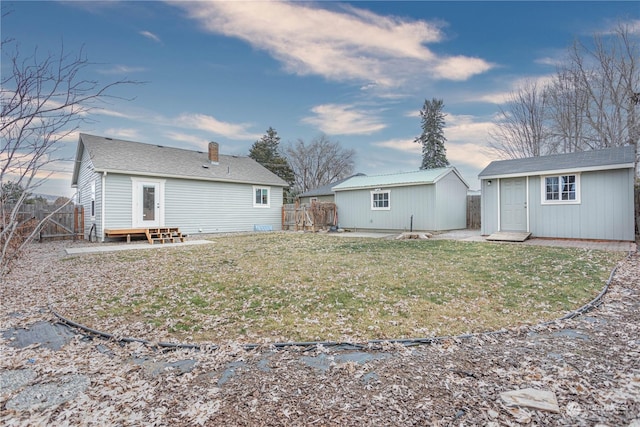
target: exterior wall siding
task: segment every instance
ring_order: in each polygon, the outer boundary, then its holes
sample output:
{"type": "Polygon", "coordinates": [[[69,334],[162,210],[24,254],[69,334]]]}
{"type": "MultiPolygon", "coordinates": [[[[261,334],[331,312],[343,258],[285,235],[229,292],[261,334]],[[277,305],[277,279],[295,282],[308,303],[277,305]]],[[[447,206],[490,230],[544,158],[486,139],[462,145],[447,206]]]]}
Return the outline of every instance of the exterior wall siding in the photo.
{"type": "MultiPolygon", "coordinates": [[[[529,231],[535,237],[634,241],[634,212],[633,169],[624,169],[586,172],[580,173],[580,204],[542,205],[541,176],[529,176],[529,195],[528,199],[529,231]]],[[[499,230],[498,221],[498,194],[497,179],[492,179],[492,185],[488,186],[488,180],[482,180],[481,187],[482,191],[481,208],[481,234],[488,235],[499,230]]]]}
{"type": "Polygon", "coordinates": [[[100,175],[94,172],[92,163],[88,152],[84,149],[78,174],[77,193],[77,203],[83,207],[84,211],[84,237],[89,239],[89,234],[93,225],[98,224],[101,218],[100,206],[101,206],[99,197],[100,191],[100,175]],[[95,183],[95,198],[94,209],[95,215],[91,217],[92,183],[95,183]]]}
{"type": "Polygon", "coordinates": [[[435,206],[435,214],[436,226],[435,230],[443,230],[466,229],[467,192],[468,188],[454,173],[450,173],[435,184],[436,199],[435,206]]]}
{"type": "MultiPolygon", "coordinates": [[[[179,227],[181,232],[191,235],[222,232],[254,231],[254,225],[269,225],[274,230],[281,230],[283,189],[279,187],[271,187],[270,208],[253,207],[254,185],[176,179],[164,179],[164,226],[179,227]]],[[[106,181],[107,192],[106,203],[107,208],[105,228],[133,228],[133,185],[131,175],[108,174],[106,181]]],[[[147,177],[152,181],[157,181],[158,177],[147,177]]],[[[145,180],[144,176],[135,176],[139,180],[145,180]]]]}
{"type": "MultiPolygon", "coordinates": [[[[319,202],[329,202],[334,203],[335,201],[335,196],[333,195],[322,195],[324,196],[319,196],[313,197],[319,202]]],[[[300,199],[300,204],[303,205],[310,205],[311,203],[311,197],[303,197],[301,198],[300,199]]]]}
{"type": "Polygon", "coordinates": [[[385,188],[380,189],[390,191],[390,210],[371,210],[371,188],[337,191],[335,198],[338,209],[339,226],[348,229],[360,229],[398,231],[409,231],[412,226],[414,231],[437,231],[466,228],[466,217],[467,187],[455,173],[450,173],[434,184],[410,185],[385,188]]]}
{"type": "Polygon", "coordinates": [[[498,221],[498,212],[499,208],[498,203],[498,193],[499,187],[497,179],[493,179],[489,185],[489,180],[481,180],[481,235],[489,235],[499,230],[498,221]]]}
{"type": "Polygon", "coordinates": [[[634,241],[633,169],[619,169],[617,170],[586,172],[582,173],[580,179],[580,204],[552,205],[542,205],[541,200],[541,177],[529,177],[530,230],[534,236],[545,237],[634,241]]]}

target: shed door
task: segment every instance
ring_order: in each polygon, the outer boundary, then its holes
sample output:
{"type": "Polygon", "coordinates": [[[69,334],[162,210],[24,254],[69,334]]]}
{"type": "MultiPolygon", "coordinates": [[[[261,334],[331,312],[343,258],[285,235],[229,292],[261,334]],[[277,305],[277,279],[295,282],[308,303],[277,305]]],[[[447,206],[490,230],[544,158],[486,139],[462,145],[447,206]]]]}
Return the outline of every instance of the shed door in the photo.
{"type": "Polygon", "coordinates": [[[500,231],[527,231],[526,194],[526,178],[520,178],[500,179],[500,231]]]}

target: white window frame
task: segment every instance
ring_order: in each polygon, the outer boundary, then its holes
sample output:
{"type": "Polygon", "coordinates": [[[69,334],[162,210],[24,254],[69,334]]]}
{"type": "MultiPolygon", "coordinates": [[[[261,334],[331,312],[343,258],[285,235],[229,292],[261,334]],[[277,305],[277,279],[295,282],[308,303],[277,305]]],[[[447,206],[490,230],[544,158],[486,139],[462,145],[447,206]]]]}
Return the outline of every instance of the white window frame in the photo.
{"type": "Polygon", "coordinates": [[[541,203],[544,205],[554,205],[577,204],[581,204],[581,198],[580,196],[581,192],[580,173],[560,173],[557,174],[541,176],[541,203]],[[562,176],[575,176],[575,200],[562,200],[562,176]],[[546,182],[547,178],[558,178],[559,192],[559,200],[548,200],[546,197],[546,182]]]}
{"type": "Polygon", "coordinates": [[[91,220],[95,220],[96,214],[95,216],[96,194],[96,180],[91,181],[91,189],[90,210],[90,218],[91,220]]]}
{"type": "Polygon", "coordinates": [[[377,190],[373,190],[369,193],[372,195],[370,197],[371,203],[370,202],[371,210],[390,210],[391,208],[391,197],[390,195],[391,191],[389,190],[383,190],[375,189],[377,190]],[[374,195],[376,195],[377,194],[387,194],[387,206],[385,207],[376,207],[374,203],[374,195]]]}
{"type": "Polygon", "coordinates": [[[253,200],[253,207],[258,208],[270,208],[271,194],[271,187],[267,186],[253,186],[252,198],[253,200]],[[256,200],[256,194],[257,190],[266,190],[267,192],[267,202],[266,204],[262,203],[258,203],[256,200]]]}

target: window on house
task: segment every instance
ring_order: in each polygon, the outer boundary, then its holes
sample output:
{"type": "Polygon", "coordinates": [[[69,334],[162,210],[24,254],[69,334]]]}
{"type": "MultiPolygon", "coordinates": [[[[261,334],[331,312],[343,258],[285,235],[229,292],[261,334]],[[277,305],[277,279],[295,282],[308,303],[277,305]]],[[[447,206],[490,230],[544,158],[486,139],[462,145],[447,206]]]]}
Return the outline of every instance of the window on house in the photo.
{"type": "Polygon", "coordinates": [[[254,207],[269,207],[270,203],[269,196],[269,187],[254,187],[254,207]]]}
{"type": "Polygon", "coordinates": [[[95,206],[96,188],[96,184],[94,180],[92,183],[91,181],[91,208],[90,212],[91,216],[91,219],[95,219],[95,206]]]}
{"type": "Polygon", "coordinates": [[[546,176],[543,180],[543,189],[542,202],[543,204],[564,203],[579,203],[579,175],[574,174],[570,175],[546,176]]]}
{"type": "Polygon", "coordinates": [[[371,210],[390,210],[390,191],[375,190],[371,192],[371,210]]]}

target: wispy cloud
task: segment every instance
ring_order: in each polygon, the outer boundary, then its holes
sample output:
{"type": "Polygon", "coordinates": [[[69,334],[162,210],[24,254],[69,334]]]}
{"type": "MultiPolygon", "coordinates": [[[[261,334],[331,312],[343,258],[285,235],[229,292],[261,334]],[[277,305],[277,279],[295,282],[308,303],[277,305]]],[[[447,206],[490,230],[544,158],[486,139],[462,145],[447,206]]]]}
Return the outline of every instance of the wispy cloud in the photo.
{"type": "Polygon", "coordinates": [[[143,138],[138,129],[126,128],[110,128],[105,130],[105,134],[109,136],[127,140],[134,140],[134,141],[143,139],[143,138]]]}
{"type": "Polygon", "coordinates": [[[319,75],[334,81],[358,81],[369,89],[371,84],[381,88],[397,87],[413,79],[429,76],[436,79],[464,80],[489,70],[494,66],[483,59],[456,55],[438,56],[425,45],[442,41],[444,37],[439,24],[390,16],[382,16],[363,9],[331,3],[241,2],[224,1],[220,2],[182,2],[172,1],[174,5],[185,10],[190,18],[198,22],[204,30],[216,34],[222,34],[244,40],[256,48],[266,51],[282,63],[287,72],[302,75],[319,75]]]}
{"type": "Polygon", "coordinates": [[[313,107],[312,111],[315,115],[310,117],[304,118],[303,122],[316,126],[323,132],[332,135],[366,135],[374,133],[383,129],[387,126],[381,122],[374,112],[370,111],[357,110],[353,105],[339,104],[324,104],[313,107]]]}
{"type": "Polygon", "coordinates": [[[135,73],[146,71],[146,68],[142,67],[135,67],[124,65],[114,65],[109,68],[100,69],[96,72],[107,75],[119,75],[135,73]]]}
{"type": "Polygon", "coordinates": [[[253,133],[248,130],[252,125],[247,123],[233,123],[221,121],[211,116],[203,114],[195,114],[185,113],[172,120],[171,124],[181,128],[185,128],[196,129],[207,132],[213,135],[221,135],[230,139],[242,140],[251,139],[259,139],[262,134],[253,133]]]}
{"type": "Polygon", "coordinates": [[[143,30],[144,31],[139,31],[139,34],[155,42],[160,43],[162,42],[160,38],[155,34],[149,31],[143,30]]]}
{"type": "MultiPolygon", "coordinates": [[[[455,166],[461,164],[471,166],[475,168],[484,168],[492,159],[486,147],[486,143],[489,131],[494,125],[492,122],[476,120],[473,116],[465,116],[447,115],[445,130],[447,157],[451,164],[455,166]]],[[[374,143],[375,146],[388,148],[413,154],[420,158],[421,152],[421,146],[411,138],[404,139],[399,138],[374,143]]]]}

